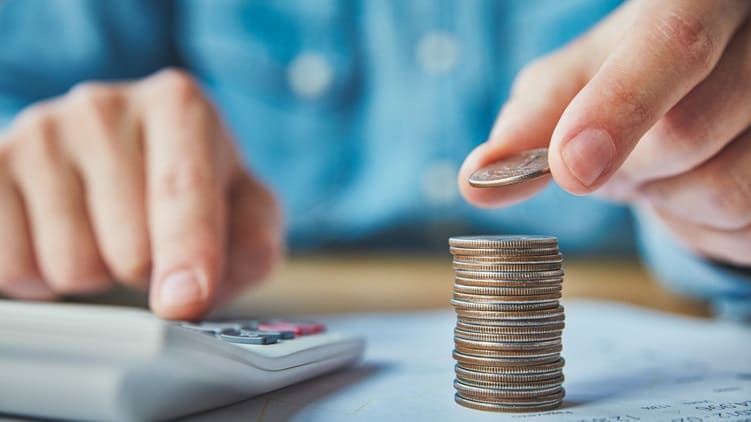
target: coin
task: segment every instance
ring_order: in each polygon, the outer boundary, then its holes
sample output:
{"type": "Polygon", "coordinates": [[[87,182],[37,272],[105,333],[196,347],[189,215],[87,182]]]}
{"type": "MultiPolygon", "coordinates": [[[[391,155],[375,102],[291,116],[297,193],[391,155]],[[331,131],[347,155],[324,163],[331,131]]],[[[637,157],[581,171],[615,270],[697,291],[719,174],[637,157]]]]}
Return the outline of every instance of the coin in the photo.
{"type": "Polygon", "coordinates": [[[461,320],[457,320],[456,328],[466,331],[473,332],[491,334],[511,334],[515,335],[528,334],[540,334],[561,332],[565,325],[563,322],[555,322],[550,324],[530,326],[503,326],[483,325],[471,323],[461,320]]]}
{"type": "Polygon", "coordinates": [[[466,397],[473,397],[493,399],[511,399],[523,401],[523,399],[538,400],[540,396],[555,395],[562,391],[562,387],[559,385],[550,386],[541,388],[519,389],[512,390],[508,389],[481,387],[472,386],[455,379],[454,386],[458,393],[466,397]]]}
{"type": "Polygon", "coordinates": [[[458,364],[455,367],[455,372],[458,378],[470,384],[473,382],[496,382],[500,384],[507,383],[521,383],[541,381],[556,379],[563,376],[562,370],[558,369],[551,371],[538,373],[524,374],[483,372],[467,369],[458,364]]]}
{"type": "Polygon", "coordinates": [[[561,288],[560,284],[550,285],[552,286],[528,287],[491,287],[467,285],[456,283],[454,286],[454,292],[475,295],[504,296],[522,296],[543,294],[553,294],[561,292],[561,288]]]}
{"type": "Polygon", "coordinates": [[[546,319],[563,317],[564,313],[563,306],[559,305],[557,307],[550,309],[537,310],[507,311],[495,310],[491,311],[483,310],[466,309],[458,307],[455,310],[458,315],[464,317],[485,320],[502,320],[506,321],[515,320],[523,320],[546,319]]]}
{"type": "Polygon", "coordinates": [[[551,270],[547,271],[512,272],[506,271],[480,271],[472,270],[456,269],[455,274],[458,276],[466,278],[475,279],[495,280],[500,282],[505,280],[514,281],[518,281],[543,280],[553,278],[558,278],[563,277],[564,274],[562,269],[551,270]]]}
{"type": "Polygon", "coordinates": [[[552,364],[560,360],[560,356],[557,355],[561,350],[541,356],[531,356],[515,354],[513,357],[491,356],[479,356],[468,354],[458,350],[453,350],[453,356],[456,361],[463,366],[502,367],[506,368],[511,367],[521,367],[526,368],[532,366],[547,364],[552,364]]]}
{"type": "Polygon", "coordinates": [[[455,261],[472,262],[505,263],[533,264],[540,263],[561,263],[563,259],[562,255],[560,253],[552,254],[553,253],[545,255],[531,255],[495,256],[473,255],[453,255],[455,261]]]}
{"type": "Polygon", "coordinates": [[[546,263],[542,262],[534,263],[499,263],[477,262],[459,261],[455,260],[453,263],[453,268],[461,270],[492,272],[526,272],[524,273],[535,272],[552,271],[561,269],[561,263],[546,263]]]}
{"type": "Polygon", "coordinates": [[[471,377],[464,377],[458,373],[456,375],[456,379],[465,384],[473,387],[488,388],[503,390],[535,390],[560,387],[564,380],[564,376],[560,373],[558,376],[540,380],[530,380],[528,379],[521,382],[516,381],[508,382],[495,379],[491,380],[484,380],[471,377]]]}
{"type": "Polygon", "coordinates": [[[479,235],[477,236],[457,236],[449,238],[449,245],[454,247],[465,248],[479,248],[502,249],[506,248],[511,249],[537,248],[544,247],[548,248],[558,246],[557,238],[550,236],[528,235],[479,235]]]}
{"type": "Polygon", "coordinates": [[[474,187],[483,188],[505,186],[539,178],[549,174],[550,170],[548,166],[548,152],[547,148],[537,148],[507,157],[483,167],[471,174],[468,180],[470,185],[474,187]]]}
{"type": "Polygon", "coordinates": [[[510,342],[473,340],[460,337],[454,337],[454,343],[457,348],[464,348],[473,349],[479,351],[486,351],[494,353],[497,351],[535,351],[546,350],[549,348],[557,348],[561,346],[562,342],[560,338],[545,340],[524,342],[516,341],[510,342]]]}
{"type": "Polygon", "coordinates": [[[458,363],[457,366],[467,370],[485,373],[504,375],[528,375],[541,374],[558,371],[561,371],[565,364],[565,359],[561,357],[546,363],[538,364],[540,363],[527,366],[523,365],[519,366],[490,366],[466,363],[458,363]]]}
{"type": "MultiPolygon", "coordinates": [[[[468,347],[461,344],[457,344],[457,338],[455,338],[455,351],[464,355],[476,358],[481,358],[500,359],[506,362],[518,360],[547,359],[555,359],[562,350],[562,345],[532,350],[524,350],[484,349],[468,347]]],[[[500,362],[497,362],[493,364],[502,366],[500,362]]],[[[479,364],[475,362],[474,364],[479,364]]]]}
{"type": "Polygon", "coordinates": [[[494,342],[533,342],[560,339],[561,337],[562,331],[550,331],[545,333],[525,334],[509,334],[481,333],[468,331],[457,328],[454,331],[455,336],[467,340],[494,342]]]}
{"type": "Polygon", "coordinates": [[[487,279],[478,279],[459,276],[455,276],[455,285],[482,287],[488,287],[509,288],[516,287],[525,288],[560,287],[563,278],[554,278],[534,280],[509,280],[487,279]]]}
{"type": "Polygon", "coordinates": [[[558,399],[542,403],[528,404],[499,403],[493,402],[479,401],[466,398],[457,393],[455,396],[455,402],[465,407],[477,410],[501,412],[539,412],[557,409],[561,405],[562,399],[558,399]]]}
{"type": "Polygon", "coordinates": [[[508,257],[531,256],[537,256],[555,254],[559,254],[558,246],[533,248],[469,248],[450,246],[450,253],[455,256],[462,256],[466,255],[473,256],[487,256],[508,257]]]}
{"type": "Polygon", "coordinates": [[[489,303],[502,305],[510,303],[519,304],[523,303],[528,304],[547,303],[554,302],[561,298],[561,291],[547,294],[519,295],[493,295],[471,294],[458,292],[454,291],[453,298],[459,301],[472,302],[478,304],[489,303]]]}
{"type": "Polygon", "coordinates": [[[520,302],[516,303],[512,302],[493,302],[489,303],[485,302],[484,303],[453,299],[449,302],[456,308],[464,310],[489,311],[513,311],[542,310],[553,309],[558,306],[558,300],[556,299],[545,300],[537,302],[520,302]]]}

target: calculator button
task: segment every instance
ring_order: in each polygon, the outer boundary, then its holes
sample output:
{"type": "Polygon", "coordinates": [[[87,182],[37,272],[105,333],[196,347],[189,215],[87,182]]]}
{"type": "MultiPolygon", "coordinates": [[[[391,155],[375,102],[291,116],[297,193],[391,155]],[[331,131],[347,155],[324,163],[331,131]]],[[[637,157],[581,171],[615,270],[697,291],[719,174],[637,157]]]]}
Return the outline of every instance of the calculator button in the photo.
{"type": "Polygon", "coordinates": [[[253,335],[265,337],[269,337],[274,343],[278,341],[281,338],[281,334],[278,332],[269,331],[247,330],[243,330],[240,332],[248,334],[249,335],[253,335]]]}
{"type": "Polygon", "coordinates": [[[195,324],[187,323],[183,323],[178,325],[183,328],[184,328],[198,332],[211,335],[218,334],[224,331],[232,330],[232,328],[221,327],[207,326],[195,324]]]}
{"type": "Polygon", "coordinates": [[[235,324],[238,328],[238,329],[247,330],[258,330],[259,322],[258,320],[232,320],[234,321],[230,321],[235,324]]]}
{"type": "Polygon", "coordinates": [[[208,329],[214,329],[219,331],[228,330],[232,329],[239,330],[243,328],[241,325],[234,321],[204,321],[197,324],[201,327],[208,329]]]}
{"type": "Polygon", "coordinates": [[[258,327],[260,330],[277,331],[291,331],[296,335],[307,335],[319,333],[325,331],[325,326],[322,324],[306,322],[271,321],[260,323],[258,327]]]}
{"type": "Polygon", "coordinates": [[[276,343],[278,340],[278,336],[266,335],[259,335],[249,331],[239,330],[234,330],[233,331],[229,331],[216,335],[221,339],[230,343],[253,344],[257,344],[264,345],[276,343]]]}
{"type": "Polygon", "coordinates": [[[260,334],[273,334],[279,336],[280,339],[285,340],[294,339],[296,336],[294,331],[290,330],[274,330],[258,329],[260,330],[255,330],[260,334]]]}
{"type": "Polygon", "coordinates": [[[287,330],[283,330],[279,331],[273,331],[279,333],[281,339],[285,340],[294,339],[296,336],[294,332],[295,331],[287,330]]]}

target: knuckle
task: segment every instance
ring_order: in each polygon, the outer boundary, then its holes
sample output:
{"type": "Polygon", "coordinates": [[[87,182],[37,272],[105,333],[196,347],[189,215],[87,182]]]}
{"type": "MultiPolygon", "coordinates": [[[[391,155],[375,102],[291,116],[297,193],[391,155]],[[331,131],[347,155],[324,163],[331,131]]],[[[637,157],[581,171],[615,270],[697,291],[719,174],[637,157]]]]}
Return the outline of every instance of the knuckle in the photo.
{"type": "Polygon", "coordinates": [[[164,171],[157,181],[156,191],[157,195],[167,197],[175,197],[205,192],[209,191],[215,184],[214,178],[211,170],[206,162],[202,162],[198,160],[185,160],[174,164],[164,171]]]}
{"type": "Polygon", "coordinates": [[[181,107],[201,105],[205,103],[203,93],[197,81],[187,72],[177,69],[168,69],[160,72],[158,76],[158,85],[160,94],[164,100],[169,101],[172,105],[181,107]]]}
{"type": "Polygon", "coordinates": [[[120,90],[110,85],[95,83],[83,83],[74,87],[71,91],[69,95],[70,100],[89,118],[94,118],[99,121],[106,122],[110,122],[118,113],[122,108],[124,104],[124,98],[120,90]]]}
{"type": "Polygon", "coordinates": [[[21,137],[32,137],[41,136],[45,137],[53,134],[56,126],[55,118],[49,105],[45,103],[38,103],[30,106],[21,111],[14,122],[14,128],[19,132],[21,137]]]}
{"type": "Polygon", "coordinates": [[[622,109],[623,118],[628,120],[631,123],[636,126],[640,125],[649,120],[652,113],[651,109],[644,100],[638,91],[632,87],[626,85],[623,81],[616,79],[609,84],[605,95],[609,100],[608,102],[622,109]]]}
{"type": "Polygon", "coordinates": [[[68,96],[74,105],[71,112],[76,114],[76,119],[81,119],[90,131],[92,136],[80,138],[112,146],[117,138],[117,122],[125,107],[125,99],[123,93],[118,89],[110,85],[94,83],[83,83],[73,88],[68,96]]]}
{"type": "Polygon", "coordinates": [[[692,109],[684,106],[678,105],[665,114],[662,119],[658,122],[659,140],[665,151],[671,154],[676,154],[676,159],[684,158],[688,159],[698,156],[703,156],[703,150],[711,145],[706,141],[710,140],[710,134],[711,130],[709,124],[704,115],[696,112],[692,109]]]}
{"type": "Polygon", "coordinates": [[[722,225],[727,228],[741,228],[747,226],[751,221],[751,198],[747,182],[731,168],[720,171],[713,170],[705,171],[700,180],[705,180],[705,186],[704,187],[707,191],[708,203],[711,208],[713,213],[722,225]]]}
{"type": "Polygon", "coordinates": [[[47,165],[58,162],[62,159],[60,147],[57,141],[57,124],[53,115],[47,111],[45,106],[34,106],[22,112],[17,121],[17,130],[15,140],[9,148],[8,154],[18,154],[25,160],[38,164],[47,165]],[[13,153],[9,152],[12,146],[13,153]]]}
{"type": "Polygon", "coordinates": [[[691,68],[698,69],[705,73],[709,71],[717,53],[717,49],[711,34],[702,19],[689,13],[679,11],[668,14],[658,21],[657,30],[672,51],[680,52],[691,68]]]}

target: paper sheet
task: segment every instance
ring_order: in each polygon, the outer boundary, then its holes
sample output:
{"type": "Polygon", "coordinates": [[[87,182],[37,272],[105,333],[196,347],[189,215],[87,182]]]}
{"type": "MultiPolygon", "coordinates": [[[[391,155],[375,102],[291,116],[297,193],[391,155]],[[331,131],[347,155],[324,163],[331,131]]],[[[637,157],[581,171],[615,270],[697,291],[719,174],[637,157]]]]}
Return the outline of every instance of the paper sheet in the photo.
{"type": "Polygon", "coordinates": [[[355,368],[316,379],[224,408],[193,417],[192,421],[226,420],[249,421],[305,420],[324,421],[404,421],[411,420],[450,421],[661,421],[699,422],[710,421],[751,421],[751,327],[724,322],[699,320],[658,313],[614,303],[590,302],[566,303],[567,326],[564,333],[565,383],[567,397],[563,407],[555,411],[532,414],[498,414],[466,409],[454,403],[452,381],[454,377],[451,353],[455,316],[451,311],[387,314],[354,315],[327,320],[331,330],[363,333],[368,339],[368,348],[363,362],[355,368]]]}

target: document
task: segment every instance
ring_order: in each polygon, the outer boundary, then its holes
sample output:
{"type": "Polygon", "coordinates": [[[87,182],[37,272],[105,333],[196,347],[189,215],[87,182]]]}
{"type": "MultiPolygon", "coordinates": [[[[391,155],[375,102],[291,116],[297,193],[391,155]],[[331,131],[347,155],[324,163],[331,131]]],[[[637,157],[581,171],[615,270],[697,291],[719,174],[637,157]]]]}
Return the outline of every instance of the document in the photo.
{"type": "Polygon", "coordinates": [[[701,422],[708,421],[751,421],[751,326],[728,322],[682,317],[611,302],[574,301],[566,304],[566,326],[564,333],[565,382],[566,398],[563,407],[553,411],[525,414],[491,413],[463,408],[455,403],[453,396],[454,361],[451,356],[455,315],[451,310],[384,314],[361,314],[324,318],[331,330],[359,333],[368,339],[364,360],[353,368],[296,385],[237,404],[192,417],[192,421],[226,420],[249,421],[297,420],[302,421],[550,421],[589,422],[634,421],[701,422]]]}

